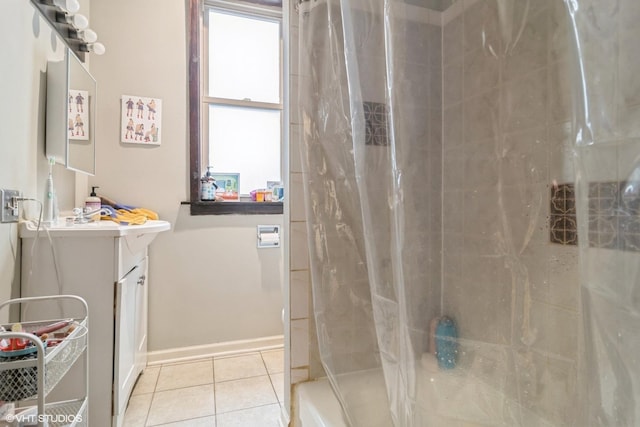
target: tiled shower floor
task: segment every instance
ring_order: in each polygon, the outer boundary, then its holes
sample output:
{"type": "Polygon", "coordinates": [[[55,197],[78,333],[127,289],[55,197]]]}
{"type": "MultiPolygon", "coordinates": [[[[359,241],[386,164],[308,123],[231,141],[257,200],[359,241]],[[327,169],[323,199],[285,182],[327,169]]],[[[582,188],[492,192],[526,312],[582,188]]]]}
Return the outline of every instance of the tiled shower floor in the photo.
{"type": "Polygon", "coordinates": [[[147,367],[135,386],[126,412],[124,425],[130,427],[163,426],[187,426],[228,427],[232,426],[253,427],[279,427],[280,407],[284,400],[283,349],[248,353],[233,356],[209,358],[189,362],[147,367]]]}

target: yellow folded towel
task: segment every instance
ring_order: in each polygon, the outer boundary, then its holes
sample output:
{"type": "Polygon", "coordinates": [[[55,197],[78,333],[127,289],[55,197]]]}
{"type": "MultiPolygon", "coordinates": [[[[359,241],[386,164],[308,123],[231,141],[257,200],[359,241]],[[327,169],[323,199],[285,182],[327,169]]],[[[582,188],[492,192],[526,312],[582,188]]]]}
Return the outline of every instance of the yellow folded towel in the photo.
{"type": "Polygon", "coordinates": [[[134,214],[141,215],[145,216],[147,219],[152,220],[158,220],[160,216],[156,213],[148,209],[144,208],[135,208],[130,211],[130,212],[134,214]]]}
{"type": "Polygon", "coordinates": [[[137,214],[122,209],[116,211],[116,217],[111,216],[107,215],[102,215],[100,220],[109,220],[113,221],[117,223],[126,223],[130,225],[139,225],[143,224],[147,221],[147,217],[143,215],[137,214]]]}
{"type": "Polygon", "coordinates": [[[111,220],[118,223],[125,222],[131,224],[143,224],[148,220],[158,220],[159,216],[156,212],[143,208],[125,205],[121,205],[106,197],[100,195],[102,206],[106,205],[109,206],[113,214],[109,216],[101,216],[101,219],[106,220],[111,220]]]}

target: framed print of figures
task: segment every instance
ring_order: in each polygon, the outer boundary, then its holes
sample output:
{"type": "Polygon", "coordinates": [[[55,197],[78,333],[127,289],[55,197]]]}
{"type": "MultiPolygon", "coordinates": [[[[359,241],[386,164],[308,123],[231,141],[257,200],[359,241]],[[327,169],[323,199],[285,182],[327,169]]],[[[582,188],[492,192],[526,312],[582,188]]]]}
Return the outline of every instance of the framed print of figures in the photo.
{"type": "Polygon", "coordinates": [[[161,145],[161,117],[162,103],[161,99],[129,95],[122,95],[121,100],[121,142],[128,143],[150,145],[161,145]]]}
{"type": "Polygon", "coordinates": [[[68,95],[68,139],[89,141],[89,104],[89,95],[88,91],[70,89],[68,95]]]}

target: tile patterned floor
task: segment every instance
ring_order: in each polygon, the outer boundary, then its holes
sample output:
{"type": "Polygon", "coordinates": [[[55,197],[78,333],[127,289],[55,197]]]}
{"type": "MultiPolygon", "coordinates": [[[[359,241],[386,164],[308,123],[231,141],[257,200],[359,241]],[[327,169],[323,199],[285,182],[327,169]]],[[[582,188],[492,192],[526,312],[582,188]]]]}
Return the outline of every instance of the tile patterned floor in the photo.
{"type": "Polygon", "coordinates": [[[208,358],[190,362],[178,363],[147,367],[139,379],[133,391],[125,416],[124,425],[130,427],[165,426],[212,427],[279,427],[280,408],[284,400],[284,358],[283,349],[248,353],[242,355],[208,358]]]}

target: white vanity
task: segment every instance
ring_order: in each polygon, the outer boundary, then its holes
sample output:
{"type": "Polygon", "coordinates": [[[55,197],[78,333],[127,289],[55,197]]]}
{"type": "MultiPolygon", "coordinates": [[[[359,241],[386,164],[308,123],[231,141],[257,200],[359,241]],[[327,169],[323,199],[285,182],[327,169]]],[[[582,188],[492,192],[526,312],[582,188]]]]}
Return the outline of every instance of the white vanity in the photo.
{"type": "MultiPolygon", "coordinates": [[[[45,230],[40,230],[36,245],[36,228],[27,223],[21,223],[20,234],[22,241],[22,297],[59,294],[72,294],[84,297],[89,307],[89,423],[91,427],[121,426],[129,397],[138,376],[146,365],[148,272],[148,246],[158,233],[171,228],[167,221],[147,221],[144,225],[122,226],[110,221],[98,221],[85,224],[66,225],[62,223],[49,228],[53,250],[45,230]],[[57,260],[58,273],[54,264],[54,256],[57,260]]],[[[37,312],[38,318],[74,317],[73,308],[60,305],[52,308],[50,313],[37,312]]],[[[62,398],[83,381],[71,374],[69,380],[59,386],[62,398]]],[[[23,309],[24,321],[37,315],[23,309]]]]}

